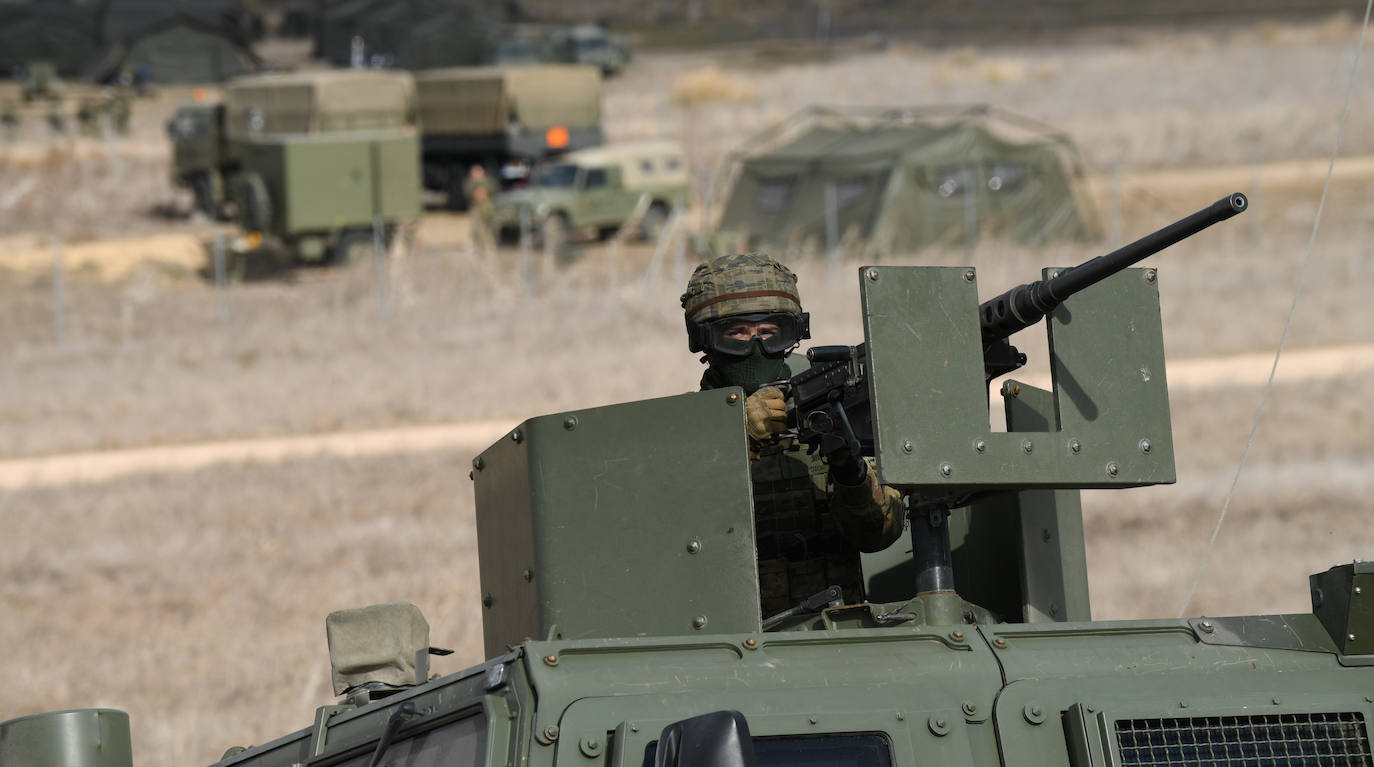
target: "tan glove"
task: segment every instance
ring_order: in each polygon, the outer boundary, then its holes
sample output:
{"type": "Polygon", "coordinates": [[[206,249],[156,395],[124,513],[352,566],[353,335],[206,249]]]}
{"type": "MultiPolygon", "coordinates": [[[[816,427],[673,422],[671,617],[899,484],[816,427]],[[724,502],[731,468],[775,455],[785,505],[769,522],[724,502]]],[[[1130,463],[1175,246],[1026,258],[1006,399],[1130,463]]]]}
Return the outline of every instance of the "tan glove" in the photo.
{"type": "Polygon", "coordinates": [[[786,431],[786,406],[784,396],[778,387],[763,387],[746,399],[746,431],[749,437],[758,442],[765,442],[771,437],[786,431]]]}

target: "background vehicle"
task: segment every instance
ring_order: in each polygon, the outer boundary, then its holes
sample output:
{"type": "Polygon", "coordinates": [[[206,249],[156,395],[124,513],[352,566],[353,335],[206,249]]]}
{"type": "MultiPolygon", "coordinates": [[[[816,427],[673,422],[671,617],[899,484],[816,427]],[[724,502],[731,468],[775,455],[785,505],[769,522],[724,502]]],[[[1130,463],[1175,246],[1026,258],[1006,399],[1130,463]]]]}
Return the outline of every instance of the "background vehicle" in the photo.
{"type": "Polygon", "coordinates": [[[419,143],[415,128],[414,82],[407,73],[369,70],[342,70],[310,73],[253,75],[229,81],[222,104],[183,107],[169,126],[175,146],[174,178],[196,191],[197,206],[211,214],[227,203],[236,221],[250,235],[269,235],[290,247],[301,260],[346,259],[351,247],[371,243],[373,222],[379,219],[389,231],[399,219],[419,214],[419,143]]]}
{"type": "Polygon", "coordinates": [[[415,75],[421,131],[425,188],[446,192],[450,208],[467,208],[462,185],[472,164],[486,165],[489,176],[508,184],[525,180],[533,164],[546,157],[599,144],[603,141],[601,126],[601,76],[596,69],[583,66],[545,65],[502,67],[464,67],[418,71],[415,75]]]}
{"type": "Polygon", "coordinates": [[[549,60],[588,65],[598,67],[606,77],[617,75],[628,63],[631,57],[629,43],[622,38],[609,34],[603,27],[593,24],[581,24],[550,31],[544,42],[545,58],[549,60]]]}
{"type": "Polygon", "coordinates": [[[674,205],[684,204],[687,197],[689,177],[684,151],[676,141],[647,141],[611,145],[569,153],[542,167],[531,185],[499,195],[495,201],[497,223],[504,232],[518,231],[522,207],[529,212],[529,222],[546,237],[561,237],[572,231],[592,228],[602,231],[614,230],[637,217],[640,234],[646,239],[657,239],[674,205]]]}

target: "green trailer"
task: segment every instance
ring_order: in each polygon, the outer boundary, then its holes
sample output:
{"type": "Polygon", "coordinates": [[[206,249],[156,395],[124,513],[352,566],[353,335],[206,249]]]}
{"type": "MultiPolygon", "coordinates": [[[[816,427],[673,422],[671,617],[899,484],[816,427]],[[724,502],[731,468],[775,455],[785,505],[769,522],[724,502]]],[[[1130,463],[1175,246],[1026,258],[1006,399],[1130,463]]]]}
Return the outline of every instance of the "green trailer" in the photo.
{"type": "Polygon", "coordinates": [[[197,206],[211,215],[229,214],[245,232],[244,242],[250,246],[266,238],[285,245],[302,261],[348,260],[359,246],[373,242],[375,228],[387,239],[401,220],[420,214],[419,136],[415,128],[415,87],[409,73],[366,70],[254,75],[230,80],[221,103],[184,106],[168,126],[174,141],[174,181],[195,191],[197,206]]]}

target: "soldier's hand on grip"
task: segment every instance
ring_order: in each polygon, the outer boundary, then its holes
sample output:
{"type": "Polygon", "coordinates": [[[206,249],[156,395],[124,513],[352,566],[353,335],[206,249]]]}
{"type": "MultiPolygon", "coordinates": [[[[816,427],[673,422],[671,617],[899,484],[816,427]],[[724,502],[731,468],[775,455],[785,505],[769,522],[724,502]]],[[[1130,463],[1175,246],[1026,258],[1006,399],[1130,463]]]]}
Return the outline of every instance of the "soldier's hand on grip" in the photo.
{"type": "Polygon", "coordinates": [[[760,389],[746,399],[746,430],[749,438],[762,442],[786,430],[786,405],[784,397],[780,388],[769,386],[760,389]]]}

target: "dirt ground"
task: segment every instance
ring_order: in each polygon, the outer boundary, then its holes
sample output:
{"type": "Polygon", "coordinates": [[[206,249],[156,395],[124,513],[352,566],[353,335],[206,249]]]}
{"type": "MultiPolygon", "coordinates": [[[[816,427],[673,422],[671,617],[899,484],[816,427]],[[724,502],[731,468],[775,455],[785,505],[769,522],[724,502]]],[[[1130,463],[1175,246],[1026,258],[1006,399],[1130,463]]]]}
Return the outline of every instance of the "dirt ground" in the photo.
{"type": "MultiPolygon", "coordinates": [[[[429,213],[393,251],[386,271],[365,260],[344,268],[267,271],[219,292],[206,274],[212,225],[184,214],[186,199],[169,186],[161,129],[175,94],[137,111],[130,139],[51,141],[34,125],[0,154],[0,460],[265,437],[308,438],[346,431],[502,420],[693,390],[702,366],[685,349],[677,297],[696,256],[684,247],[615,241],[583,244],[569,264],[552,264],[511,246],[484,258],[470,251],[463,217],[429,213]]],[[[172,471],[0,488],[0,644],[11,649],[0,663],[0,719],[46,709],[109,704],[132,712],[137,761],[150,767],[210,763],[231,745],[260,742],[309,724],[315,707],[332,701],[322,619],[330,609],[402,599],[417,603],[430,619],[432,642],[459,651],[435,666],[445,673],[479,661],[481,642],[469,460],[480,447],[434,447],[394,454],[301,449],[266,460],[220,459],[172,471]]],[[[1334,140],[1359,30],[1340,20],[1306,27],[1252,26],[1222,34],[1086,38],[1072,45],[925,50],[897,45],[821,61],[776,61],[731,51],[639,55],[624,77],[608,82],[605,115],[611,139],[670,136],[688,145],[704,194],[716,161],[755,130],[814,101],[895,105],[985,101],[1055,124],[1080,142],[1090,174],[1123,173],[1123,234],[1141,234],[1233,191],[1259,191],[1253,211],[1155,257],[1170,364],[1227,354],[1271,358],[1303,279],[1287,342],[1292,350],[1360,348],[1374,342],[1374,229],[1365,210],[1369,185],[1356,173],[1332,188],[1307,272],[1302,272],[1324,172],[1283,176],[1284,163],[1322,168],[1334,140]],[[711,66],[726,83],[746,83],[756,100],[674,103],[670,96],[680,79],[711,66]]],[[[1360,369],[1284,379],[1271,393],[1221,534],[1187,615],[1308,611],[1306,575],[1374,551],[1361,517],[1374,489],[1374,419],[1368,413],[1374,378],[1360,369]]],[[[1263,389],[1239,372],[1234,380],[1171,393],[1178,484],[1084,497],[1094,616],[1098,618],[1171,617],[1178,614],[1244,450],[1263,389]]],[[[1035,251],[984,241],[976,249],[912,254],[902,264],[974,264],[984,296],[1036,276],[1041,265],[1077,263],[1104,252],[1111,242],[1035,251]]],[[[819,344],[858,341],[857,261],[795,263],[819,344]]],[[[1374,155],[1374,83],[1359,78],[1342,154],[1374,155]]],[[[1028,335],[1021,347],[1043,365],[1043,343],[1028,335]]]]}

